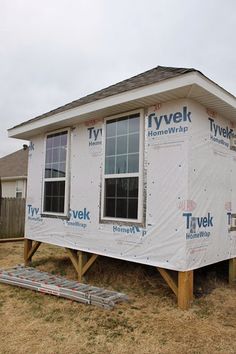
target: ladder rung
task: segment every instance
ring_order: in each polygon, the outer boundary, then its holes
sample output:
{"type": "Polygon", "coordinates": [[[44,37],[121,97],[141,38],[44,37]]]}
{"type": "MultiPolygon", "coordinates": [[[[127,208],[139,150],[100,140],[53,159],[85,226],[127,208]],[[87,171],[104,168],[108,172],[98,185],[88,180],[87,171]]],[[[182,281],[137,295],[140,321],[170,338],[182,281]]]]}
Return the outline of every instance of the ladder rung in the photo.
{"type": "Polygon", "coordinates": [[[87,304],[92,304],[100,307],[109,309],[113,308],[116,302],[121,301],[125,301],[129,298],[124,294],[90,285],[81,283],[58,276],[37,270],[31,267],[25,267],[20,265],[10,269],[0,269],[0,282],[25,288],[62,297],[87,304]]]}

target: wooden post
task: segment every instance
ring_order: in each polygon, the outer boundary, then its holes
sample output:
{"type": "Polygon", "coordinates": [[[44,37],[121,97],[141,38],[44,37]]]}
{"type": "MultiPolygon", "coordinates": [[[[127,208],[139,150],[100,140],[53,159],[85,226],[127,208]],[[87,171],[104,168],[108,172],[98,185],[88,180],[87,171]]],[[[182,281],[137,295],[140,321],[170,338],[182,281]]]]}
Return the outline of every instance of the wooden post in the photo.
{"type": "Polygon", "coordinates": [[[30,259],[28,256],[32,248],[32,240],[29,239],[25,239],[24,242],[24,262],[25,266],[29,265],[31,261],[32,257],[31,255],[30,259]]]}
{"type": "Polygon", "coordinates": [[[79,270],[78,275],[78,281],[81,282],[82,282],[83,278],[84,278],[85,274],[90,267],[90,263],[92,265],[91,259],[97,258],[97,256],[96,255],[92,255],[88,262],[88,257],[87,253],[80,251],[78,251],[78,266],[79,270]]]}
{"type": "Polygon", "coordinates": [[[167,270],[163,268],[157,267],[158,270],[161,275],[166,282],[169,286],[176,296],[177,298],[178,296],[178,284],[177,286],[176,282],[171,276],[168,271],[169,270],[167,270]]]}
{"type": "Polygon", "coordinates": [[[79,251],[72,249],[66,248],[67,251],[72,263],[76,270],[78,277],[78,281],[81,282],[85,274],[95,261],[98,256],[98,255],[93,254],[88,260],[88,256],[85,252],[79,251]]]}
{"type": "Polygon", "coordinates": [[[235,285],[236,279],[236,258],[234,258],[229,260],[229,284],[233,285],[234,283],[235,285]]]}
{"type": "Polygon", "coordinates": [[[41,244],[41,242],[37,241],[36,240],[33,245],[33,240],[25,239],[24,242],[24,260],[25,266],[29,265],[31,263],[32,259],[33,256],[41,244]]]}
{"type": "Polygon", "coordinates": [[[187,310],[190,306],[190,304],[193,300],[193,271],[189,271],[181,272],[179,270],[178,275],[178,306],[180,309],[187,310]]]}
{"type": "Polygon", "coordinates": [[[81,282],[82,282],[83,270],[83,253],[82,251],[78,251],[78,281],[81,282]]]}

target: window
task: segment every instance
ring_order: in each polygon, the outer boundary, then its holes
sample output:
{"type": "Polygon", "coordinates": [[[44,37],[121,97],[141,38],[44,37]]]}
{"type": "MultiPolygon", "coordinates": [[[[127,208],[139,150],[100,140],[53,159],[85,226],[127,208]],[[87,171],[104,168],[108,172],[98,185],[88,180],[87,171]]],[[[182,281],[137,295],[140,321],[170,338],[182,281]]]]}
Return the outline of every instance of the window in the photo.
{"type": "Polygon", "coordinates": [[[22,198],[23,197],[22,192],[23,191],[16,191],[16,198],[22,198]]]}
{"type": "Polygon", "coordinates": [[[65,215],[67,210],[66,209],[66,195],[67,175],[68,135],[68,131],[63,131],[52,134],[47,135],[46,140],[46,156],[45,160],[44,181],[44,189],[43,212],[45,213],[60,214],[65,215]]]}
{"type": "Polygon", "coordinates": [[[23,198],[23,185],[22,181],[16,181],[16,198],[23,198]]]}
{"type": "Polygon", "coordinates": [[[141,126],[140,112],[128,115],[127,115],[106,121],[105,154],[104,188],[104,194],[103,217],[107,218],[126,219],[140,221],[141,197],[141,193],[140,188],[141,184],[140,177],[141,164],[142,162],[140,150],[141,143],[140,124],[141,126]]]}

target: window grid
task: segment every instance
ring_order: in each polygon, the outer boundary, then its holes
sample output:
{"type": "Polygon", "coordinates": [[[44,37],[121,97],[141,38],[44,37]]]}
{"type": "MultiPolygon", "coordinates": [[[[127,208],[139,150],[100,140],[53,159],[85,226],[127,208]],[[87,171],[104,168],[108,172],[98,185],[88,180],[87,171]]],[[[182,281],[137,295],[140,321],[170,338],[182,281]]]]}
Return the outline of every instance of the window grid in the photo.
{"type": "Polygon", "coordinates": [[[63,131],[61,132],[54,133],[47,135],[46,140],[46,153],[45,162],[44,185],[43,212],[50,214],[65,214],[66,188],[66,164],[67,160],[68,138],[68,131],[63,131]]]}
{"type": "Polygon", "coordinates": [[[67,132],[64,132],[60,133],[52,134],[47,137],[46,146],[46,153],[45,174],[45,178],[64,177],[65,177],[66,173],[66,166],[67,144],[67,132]]]}
{"type": "Polygon", "coordinates": [[[21,183],[18,181],[16,181],[16,198],[23,198],[23,188],[22,183],[21,183]]]}
{"type": "Polygon", "coordinates": [[[135,114],[123,116],[116,119],[108,120],[106,125],[105,156],[104,187],[104,206],[103,213],[104,217],[127,219],[138,219],[139,182],[139,169],[140,131],[140,113],[135,113],[135,114]],[[118,186],[126,183],[126,195],[121,195],[118,191],[118,186]],[[136,194],[132,196],[129,193],[129,184],[133,183],[136,187],[136,194]],[[108,188],[109,183],[115,184],[114,194],[110,196],[108,188]],[[123,163],[123,167],[119,160],[119,158],[123,163]]]}
{"type": "Polygon", "coordinates": [[[16,198],[22,198],[23,197],[23,193],[20,191],[16,191],[16,198]]]}
{"type": "Polygon", "coordinates": [[[106,179],[105,184],[106,182],[105,189],[105,205],[106,215],[108,216],[121,217],[129,219],[137,219],[138,192],[138,177],[132,177],[128,178],[116,178],[106,179]],[[112,185],[113,183],[113,191],[109,190],[109,184],[112,185]],[[112,213],[109,209],[112,208],[112,204],[114,209],[112,213]]]}
{"type": "Polygon", "coordinates": [[[105,174],[135,173],[139,171],[139,120],[140,114],[134,114],[127,116],[123,117],[107,122],[106,129],[106,133],[105,170],[105,174]],[[123,129],[122,133],[119,131],[123,129]],[[123,138],[123,143],[122,141],[120,138],[123,138]]]}

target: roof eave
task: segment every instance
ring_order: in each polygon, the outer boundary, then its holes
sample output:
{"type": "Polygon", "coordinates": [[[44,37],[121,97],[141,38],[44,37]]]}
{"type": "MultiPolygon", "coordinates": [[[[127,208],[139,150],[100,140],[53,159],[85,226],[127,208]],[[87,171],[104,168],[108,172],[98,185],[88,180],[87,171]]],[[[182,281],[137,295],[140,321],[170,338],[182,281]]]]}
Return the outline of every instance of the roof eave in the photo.
{"type": "Polygon", "coordinates": [[[163,103],[165,99],[162,95],[166,94],[166,101],[175,92],[179,94],[179,98],[189,97],[203,104],[204,104],[204,96],[210,95],[213,103],[208,108],[214,109],[214,101],[218,107],[225,105],[228,109],[224,115],[231,120],[236,121],[236,98],[219,86],[198,72],[192,72],[177,77],[168,79],[163,81],[138,88],[88,103],[81,106],[40,119],[12,128],[8,130],[8,137],[30,140],[33,136],[41,133],[59,128],[76,124],[85,120],[104,117],[134,109],[144,107],[146,102],[152,98],[158,103],[159,98],[163,103]],[[188,94],[180,89],[189,88],[192,86],[201,90],[191,90],[191,95],[187,89],[188,94]]]}
{"type": "Polygon", "coordinates": [[[7,177],[0,177],[0,178],[2,182],[7,181],[11,181],[20,180],[24,179],[22,180],[27,180],[27,176],[9,176],[7,177]]]}

